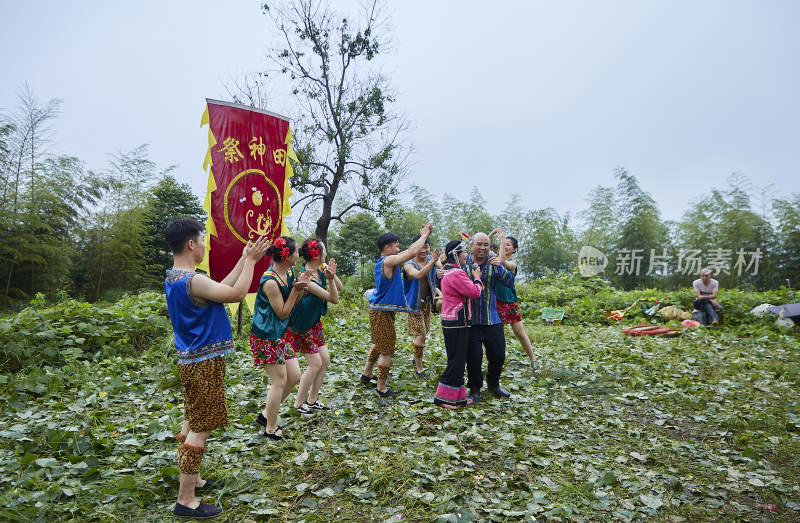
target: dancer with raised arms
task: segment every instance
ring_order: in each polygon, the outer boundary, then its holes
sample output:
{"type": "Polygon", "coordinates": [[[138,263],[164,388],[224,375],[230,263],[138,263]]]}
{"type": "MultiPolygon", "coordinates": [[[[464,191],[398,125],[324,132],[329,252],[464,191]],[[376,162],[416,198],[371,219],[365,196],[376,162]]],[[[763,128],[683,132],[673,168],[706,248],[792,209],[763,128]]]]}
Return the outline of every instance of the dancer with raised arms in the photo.
{"type": "Polygon", "coordinates": [[[229,425],[224,380],[226,368],[224,355],[234,351],[233,334],[226,310],[222,304],[240,302],[245,296],[251,284],[255,263],[264,256],[269,241],[260,237],[255,243],[247,242],[240,259],[228,275],[219,283],[202,274],[196,273],[195,268],[204,258],[206,249],[203,236],[203,226],[194,219],[179,219],[169,223],[165,230],[166,242],[173,254],[174,265],[166,271],[165,288],[168,311],[173,328],[180,377],[184,392],[184,420],[182,430],[175,437],[180,443],[177,452],[177,462],[180,473],[178,498],[173,510],[175,516],[203,519],[215,517],[223,512],[220,507],[201,502],[195,498],[197,490],[209,490],[215,486],[214,480],[200,478],[200,468],[207,439],[213,429],[229,425]]]}
{"type": "MultiPolygon", "coordinates": [[[[513,284],[509,287],[502,285],[496,286],[497,311],[503,323],[511,326],[513,332],[525,351],[534,373],[542,369],[533,352],[532,345],[522,322],[515,285],[513,284]]],[[[504,249],[506,258],[503,262],[504,267],[514,275],[516,281],[517,269],[517,264],[511,259],[518,250],[518,240],[512,236],[506,236],[505,245],[500,245],[498,249],[504,249]]],[[[489,238],[498,233],[499,229],[495,229],[489,233],[489,238]]]]}
{"type": "MultiPolygon", "coordinates": [[[[409,308],[407,316],[407,325],[408,333],[414,337],[412,343],[416,377],[421,378],[427,378],[427,374],[424,369],[423,358],[426,337],[430,329],[430,317],[438,282],[437,272],[434,268],[438,262],[440,251],[436,248],[430,255],[430,237],[428,237],[422,248],[416,256],[403,265],[403,272],[404,290],[409,308]]],[[[412,243],[418,240],[420,236],[413,237],[412,243]]]]}
{"type": "Polygon", "coordinates": [[[381,398],[392,398],[396,395],[387,385],[391,363],[391,359],[396,347],[395,312],[407,312],[408,306],[405,296],[401,273],[397,267],[414,257],[420,252],[434,227],[429,223],[420,228],[420,237],[404,251],[400,251],[398,236],[392,233],[386,233],[379,236],[376,243],[381,256],[376,262],[374,272],[375,288],[369,299],[369,315],[372,343],[361,378],[362,383],[368,384],[373,380],[377,380],[376,391],[381,398]],[[377,377],[372,374],[376,362],[378,367],[377,377]]]}
{"type": "Polygon", "coordinates": [[[302,296],[307,287],[311,273],[305,273],[296,279],[293,268],[298,256],[296,240],[286,236],[280,236],[269,247],[266,254],[272,257],[272,264],[262,276],[256,298],[249,339],[255,365],[266,370],[270,382],[265,407],[257,416],[256,422],[264,427],[264,435],[271,440],[281,440],[285,435],[277,422],[279,406],[300,379],[300,372],[295,353],[285,338],[289,317],[293,307],[302,296]]]}
{"type": "Polygon", "coordinates": [[[303,353],[308,365],[301,377],[294,405],[298,412],[306,416],[312,416],[316,411],[326,409],[325,405],[319,401],[318,397],[330,359],[321,317],[327,313],[327,303],[337,304],[339,300],[339,292],[344,287],[336,274],[337,268],[336,260],[332,259],[326,264],[326,248],[323,242],[317,239],[307,239],[299,249],[299,254],[306,260],[300,272],[310,274],[310,280],[305,294],[292,312],[286,337],[295,353],[303,353]]]}

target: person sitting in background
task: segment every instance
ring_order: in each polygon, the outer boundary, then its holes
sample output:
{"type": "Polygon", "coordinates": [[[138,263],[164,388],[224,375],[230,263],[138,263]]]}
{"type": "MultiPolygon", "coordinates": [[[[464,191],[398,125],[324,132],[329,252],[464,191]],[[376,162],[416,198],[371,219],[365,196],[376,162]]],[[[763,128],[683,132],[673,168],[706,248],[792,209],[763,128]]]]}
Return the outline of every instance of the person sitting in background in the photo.
{"type": "Polygon", "coordinates": [[[717,300],[719,286],[717,280],[711,278],[711,271],[707,268],[703,268],[700,273],[700,279],[693,281],[693,288],[696,298],[693,302],[694,308],[694,313],[702,313],[702,322],[705,326],[710,324],[715,326],[719,324],[719,312],[721,308],[717,300]]]}

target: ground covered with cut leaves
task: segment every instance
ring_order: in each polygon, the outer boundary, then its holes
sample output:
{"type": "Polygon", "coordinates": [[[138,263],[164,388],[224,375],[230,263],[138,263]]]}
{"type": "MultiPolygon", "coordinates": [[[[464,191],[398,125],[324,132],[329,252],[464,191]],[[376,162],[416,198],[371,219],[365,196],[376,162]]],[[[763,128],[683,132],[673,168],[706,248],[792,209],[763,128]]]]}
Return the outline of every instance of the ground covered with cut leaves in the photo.
{"type": "MultiPolygon", "coordinates": [[[[797,336],[766,327],[692,330],[675,339],[625,337],[619,325],[566,325],[549,328],[528,317],[528,330],[545,368],[535,375],[511,332],[502,384],[513,396],[505,401],[484,393],[481,403],[455,412],[434,407],[431,396],[445,361],[441,328],[435,319],[425,358],[431,377],[423,381],[414,377],[409,337],[404,334],[393,362],[391,385],[400,395],[389,403],[358,382],[370,333],[365,307],[357,302],[332,306],[325,325],[333,359],[321,398],[331,409],[306,420],[292,412],[289,398],[283,403],[281,420],[291,438],[277,445],[260,436],[255,420],[265,396],[265,375],[253,367],[243,332],[236,353],[228,357],[227,389],[231,425],[211,434],[202,474],[222,482],[225,487],[200,499],[224,506],[222,520],[363,521],[570,521],[625,520],[688,521],[718,519],[800,521],[800,349],[797,336]]],[[[0,321],[0,335],[11,335],[36,323],[50,320],[52,336],[40,335],[44,347],[72,336],[71,346],[84,346],[105,335],[93,351],[59,349],[65,356],[26,366],[23,358],[0,376],[0,519],[65,520],[168,520],[177,494],[176,442],[172,437],[182,422],[181,390],[161,297],[144,294],[109,313],[89,314],[61,325],[40,315],[69,316],[67,312],[42,308],[0,321]],[[127,329],[124,344],[93,324],[91,318],[127,329]]],[[[403,318],[397,331],[406,332],[403,318]]]]}

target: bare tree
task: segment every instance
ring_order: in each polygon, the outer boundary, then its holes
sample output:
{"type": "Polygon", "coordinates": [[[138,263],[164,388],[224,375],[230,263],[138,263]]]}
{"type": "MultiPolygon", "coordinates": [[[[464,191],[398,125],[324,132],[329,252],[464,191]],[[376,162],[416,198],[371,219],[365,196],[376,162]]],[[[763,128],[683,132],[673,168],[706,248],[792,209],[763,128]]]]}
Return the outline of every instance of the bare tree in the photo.
{"type": "Polygon", "coordinates": [[[355,23],[331,10],[327,2],[318,0],[294,0],[276,7],[263,5],[262,9],[269,15],[281,39],[280,47],[272,50],[269,57],[274,69],[249,77],[249,87],[236,86],[228,91],[240,100],[256,101],[271,75],[279,73],[287,78],[298,109],[292,123],[298,160],[291,183],[298,196],[292,204],[300,208],[300,221],[305,212],[320,209],[315,228],[315,235],[325,241],[332,221],[341,221],[353,208],[379,212],[395,201],[398,185],[406,171],[410,149],[402,142],[408,122],[390,109],[395,98],[386,79],[370,62],[387,47],[385,24],[381,17],[376,0],[362,7],[361,18],[355,23]],[[351,203],[338,210],[334,203],[340,191],[346,192],[351,203]]]}

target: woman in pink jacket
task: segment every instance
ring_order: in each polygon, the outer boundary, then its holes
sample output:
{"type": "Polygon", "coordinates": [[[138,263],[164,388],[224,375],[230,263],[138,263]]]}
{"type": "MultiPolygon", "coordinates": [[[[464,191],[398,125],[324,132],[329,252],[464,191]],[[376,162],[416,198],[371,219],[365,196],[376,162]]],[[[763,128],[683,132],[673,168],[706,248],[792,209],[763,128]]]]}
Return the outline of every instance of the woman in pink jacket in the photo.
{"type": "Polygon", "coordinates": [[[466,262],[466,243],[459,240],[453,240],[448,243],[445,250],[446,254],[444,269],[444,275],[441,280],[442,299],[441,320],[448,361],[445,370],[439,380],[434,399],[434,404],[447,408],[453,408],[471,403],[467,398],[464,383],[464,376],[469,338],[469,326],[471,315],[470,298],[477,298],[483,290],[480,269],[473,269],[472,280],[463,267],[466,262]]]}

